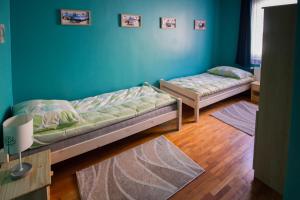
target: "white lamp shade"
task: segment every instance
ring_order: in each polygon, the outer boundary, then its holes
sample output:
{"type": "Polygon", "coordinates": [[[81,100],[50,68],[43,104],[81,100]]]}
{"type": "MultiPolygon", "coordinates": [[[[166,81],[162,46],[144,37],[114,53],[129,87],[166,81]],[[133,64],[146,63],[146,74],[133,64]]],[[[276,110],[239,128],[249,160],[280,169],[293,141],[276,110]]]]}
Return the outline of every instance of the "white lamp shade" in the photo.
{"type": "Polygon", "coordinates": [[[27,150],[33,143],[33,120],[32,116],[28,115],[20,115],[9,118],[3,124],[4,146],[5,151],[9,154],[12,155],[27,150]]]}

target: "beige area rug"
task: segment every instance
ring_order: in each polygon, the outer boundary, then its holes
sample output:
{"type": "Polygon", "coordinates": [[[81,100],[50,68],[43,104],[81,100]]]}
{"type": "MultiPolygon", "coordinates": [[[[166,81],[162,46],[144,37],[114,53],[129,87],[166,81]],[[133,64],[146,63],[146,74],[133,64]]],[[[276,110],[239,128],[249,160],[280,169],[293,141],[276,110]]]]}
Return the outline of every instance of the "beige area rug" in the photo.
{"type": "Polygon", "coordinates": [[[254,104],[246,102],[247,101],[241,101],[237,103],[236,103],[225,108],[212,114],[211,115],[229,125],[234,127],[251,136],[255,136],[256,117],[256,113],[258,110],[258,106],[254,104]]]}
{"type": "Polygon", "coordinates": [[[98,164],[82,170],[76,173],[80,193],[82,200],[131,200],[135,199],[140,200],[160,200],[167,199],[185,186],[204,172],[204,169],[201,167],[170,142],[163,136],[129,150],[111,158],[103,161],[98,164]]]}

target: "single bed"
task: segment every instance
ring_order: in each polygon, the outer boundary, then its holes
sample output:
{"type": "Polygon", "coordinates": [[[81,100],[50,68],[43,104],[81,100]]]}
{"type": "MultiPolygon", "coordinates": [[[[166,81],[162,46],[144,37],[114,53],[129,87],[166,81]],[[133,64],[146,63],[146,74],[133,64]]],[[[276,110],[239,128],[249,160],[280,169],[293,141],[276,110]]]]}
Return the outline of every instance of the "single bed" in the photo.
{"type": "Polygon", "coordinates": [[[204,73],[198,75],[180,78],[174,79],[168,81],[160,80],[160,89],[169,93],[181,99],[183,103],[193,108],[194,108],[194,113],[195,121],[198,122],[199,120],[199,109],[220,101],[235,95],[249,90],[254,79],[252,76],[250,76],[240,79],[232,78],[213,74],[209,73],[204,73]]]}
{"type": "MultiPolygon", "coordinates": [[[[54,129],[50,129],[45,131],[35,131],[34,136],[34,143],[31,149],[24,152],[23,155],[28,155],[49,149],[51,150],[51,163],[54,164],[97,148],[113,142],[174,119],[177,119],[177,129],[180,130],[181,126],[181,117],[182,103],[181,99],[173,96],[146,83],[145,82],[144,86],[131,88],[126,90],[121,90],[116,92],[108,93],[71,102],[70,103],[84,121],[75,124],[71,126],[54,129]]],[[[17,107],[23,107],[23,103],[14,107],[14,110],[18,108],[22,112],[17,114],[21,114],[25,111],[17,107]]],[[[39,106],[31,106],[31,110],[40,110],[39,106]]],[[[34,123],[35,130],[38,130],[38,126],[34,123]]]]}

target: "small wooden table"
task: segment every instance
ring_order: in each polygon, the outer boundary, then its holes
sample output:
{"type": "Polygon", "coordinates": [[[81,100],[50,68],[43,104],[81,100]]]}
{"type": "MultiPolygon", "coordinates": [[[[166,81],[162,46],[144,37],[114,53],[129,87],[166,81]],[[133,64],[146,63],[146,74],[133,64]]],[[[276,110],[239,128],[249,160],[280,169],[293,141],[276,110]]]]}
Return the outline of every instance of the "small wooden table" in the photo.
{"type": "Polygon", "coordinates": [[[3,164],[0,169],[0,200],[17,199],[24,199],[28,200],[33,199],[40,199],[38,200],[50,199],[50,192],[49,188],[51,183],[51,168],[50,151],[48,150],[42,152],[31,155],[23,158],[22,161],[27,162],[32,164],[32,170],[30,174],[23,178],[15,181],[11,179],[9,174],[10,172],[9,170],[18,163],[18,160],[14,160],[8,163],[3,164]]]}
{"type": "Polygon", "coordinates": [[[254,103],[259,103],[260,89],[260,82],[258,81],[254,81],[256,82],[251,83],[251,101],[254,103]]]}

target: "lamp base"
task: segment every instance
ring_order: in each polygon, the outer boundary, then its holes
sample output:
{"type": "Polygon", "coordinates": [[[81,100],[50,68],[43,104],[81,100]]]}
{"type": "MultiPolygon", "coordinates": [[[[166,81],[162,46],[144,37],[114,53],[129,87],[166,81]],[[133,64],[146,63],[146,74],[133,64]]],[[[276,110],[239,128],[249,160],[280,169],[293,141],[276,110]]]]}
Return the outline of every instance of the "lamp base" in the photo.
{"type": "Polygon", "coordinates": [[[31,172],[32,166],[30,163],[22,163],[22,170],[20,169],[20,165],[16,165],[12,170],[10,174],[11,178],[15,180],[20,179],[26,176],[31,172]]]}

